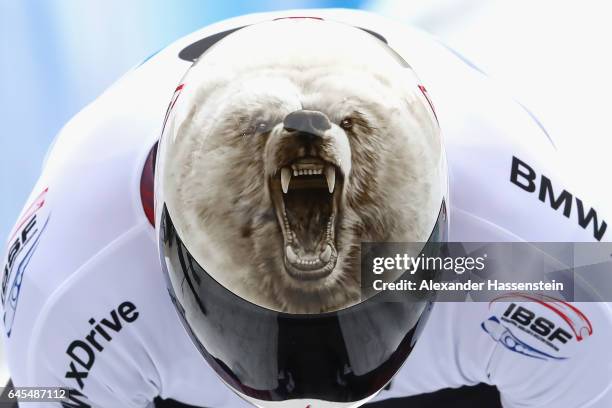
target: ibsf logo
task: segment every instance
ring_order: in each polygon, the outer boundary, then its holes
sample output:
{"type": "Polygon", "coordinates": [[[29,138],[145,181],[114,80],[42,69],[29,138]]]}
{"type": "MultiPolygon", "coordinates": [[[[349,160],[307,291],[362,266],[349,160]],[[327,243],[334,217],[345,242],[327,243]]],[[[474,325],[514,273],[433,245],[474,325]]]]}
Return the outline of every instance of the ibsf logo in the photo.
{"type": "Polygon", "coordinates": [[[547,296],[538,296],[522,294],[509,294],[498,298],[491,302],[490,306],[499,301],[517,301],[509,303],[501,316],[492,316],[481,324],[482,329],[496,341],[509,350],[528,357],[545,360],[564,360],[568,358],[564,353],[568,351],[565,345],[581,342],[593,334],[593,327],[588,318],[576,307],[566,302],[547,296]],[[517,305],[519,301],[524,303],[517,305]]]}
{"type": "Polygon", "coordinates": [[[8,240],[8,247],[2,275],[1,298],[3,309],[3,319],[6,335],[10,338],[17,311],[19,299],[22,292],[22,284],[30,262],[38,247],[41,238],[49,220],[49,213],[42,208],[45,204],[48,188],[45,188],[33,201],[17,222],[8,240]]]}
{"type": "Polygon", "coordinates": [[[502,319],[517,325],[527,331],[529,331],[550,344],[556,342],[564,344],[573,337],[569,332],[560,327],[558,327],[550,320],[544,317],[538,316],[532,311],[523,306],[518,306],[514,303],[511,303],[506,310],[502,319]]]}

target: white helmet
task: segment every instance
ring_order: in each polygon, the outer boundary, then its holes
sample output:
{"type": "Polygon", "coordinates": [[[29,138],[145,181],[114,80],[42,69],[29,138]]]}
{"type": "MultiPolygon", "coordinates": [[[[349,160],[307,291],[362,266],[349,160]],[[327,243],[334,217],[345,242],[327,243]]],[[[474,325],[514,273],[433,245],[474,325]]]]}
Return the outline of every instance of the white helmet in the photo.
{"type": "Polygon", "coordinates": [[[162,261],[172,298],[187,329],[206,360],[230,387],[257,406],[357,406],[382,390],[408,356],[416,340],[417,324],[425,320],[429,297],[407,302],[385,302],[361,290],[361,243],[366,242],[440,242],[446,240],[447,179],[444,152],[435,115],[412,68],[376,34],[344,24],[313,18],[293,18],[267,21],[215,36],[187,73],[172,99],[159,146],[155,185],[157,225],[162,261]]]}

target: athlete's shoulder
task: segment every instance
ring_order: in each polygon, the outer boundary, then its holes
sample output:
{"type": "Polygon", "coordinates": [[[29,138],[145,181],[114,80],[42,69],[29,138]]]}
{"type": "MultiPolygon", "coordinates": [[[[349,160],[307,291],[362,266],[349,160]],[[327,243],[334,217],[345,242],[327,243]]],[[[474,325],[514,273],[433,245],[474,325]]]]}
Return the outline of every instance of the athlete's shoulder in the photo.
{"type": "Polygon", "coordinates": [[[581,184],[568,172],[581,160],[577,157],[569,164],[567,154],[562,155],[555,144],[554,138],[528,109],[520,103],[501,85],[455,54],[449,51],[443,74],[439,70],[426,71],[428,88],[440,122],[447,154],[451,203],[451,241],[506,241],[511,240],[580,242],[585,241],[606,241],[610,239],[603,210],[610,207],[610,197],[603,188],[595,197],[585,192],[589,179],[581,184]]]}
{"type": "MultiPolygon", "coordinates": [[[[230,392],[201,393],[202,384],[208,384],[210,389],[219,389],[221,383],[202,358],[184,329],[170,298],[161,269],[151,225],[143,222],[127,230],[75,269],[61,278],[44,246],[40,246],[40,258],[34,258],[23,277],[19,302],[11,332],[6,343],[8,360],[12,378],[16,386],[60,386],[71,390],[72,402],[78,406],[109,406],[145,407],[157,396],[178,399],[194,404],[219,406],[232,401],[230,392]]],[[[67,251],[57,253],[57,259],[71,254],[67,251]]],[[[41,240],[48,237],[53,242],[53,236],[44,234],[41,240]]],[[[54,248],[59,251],[66,248],[54,248]]]]}
{"type": "Polygon", "coordinates": [[[17,311],[17,322],[7,343],[10,367],[16,385],[37,385],[46,384],[73,389],[76,400],[88,400],[99,406],[144,406],[158,394],[160,382],[154,356],[164,340],[155,331],[156,326],[169,327],[176,318],[166,292],[157,257],[155,246],[147,226],[143,224],[135,227],[121,235],[60,282],[56,283],[50,293],[45,294],[46,288],[37,290],[37,285],[44,286],[41,265],[31,270],[32,275],[22,283],[21,306],[17,311]],[[38,295],[45,300],[36,303],[33,298],[38,295]]]}
{"type": "Polygon", "coordinates": [[[235,400],[204,360],[189,337],[178,316],[167,290],[166,283],[160,268],[157,250],[150,232],[150,226],[142,225],[130,230],[88,262],[52,293],[45,303],[26,340],[28,347],[24,350],[18,345],[13,345],[12,367],[25,362],[26,372],[19,385],[39,386],[43,384],[68,388],[71,392],[72,402],[78,406],[123,407],[146,407],[158,396],[180,400],[196,406],[234,406],[235,400]],[[218,391],[205,393],[202,389],[218,391]]]}
{"type": "Polygon", "coordinates": [[[612,374],[609,368],[609,339],[612,334],[612,311],[608,303],[596,302],[568,303],[560,300],[543,302],[523,299],[519,295],[512,301],[486,305],[486,315],[472,336],[483,336],[496,345],[492,353],[488,355],[486,368],[487,382],[497,385],[501,393],[504,406],[511,407],[609,407],[612,403],[612,374]]]}
{"type": "MultiPolygon", "coordinates": [[[[70,338],[84,336],[90,319],[105,319],[109,324],[109,333],[121,331],[123,327],[139,317],[137,295],[155,294],[155,276],[160,274],[154,242],[151,238],[150,226],[140,224],[112,239],[105,247],[101,248],[89,241],[81,242],[65,234],[60,225],[54,225],[53,209],[46,213],[38,212],[26,222],[32,226],[25,236],[27,241],[23,244],[28,255],[17,254],[18,263],[6,276],[8,286],[5,290],[4,321],[8,362],[15,384],[22,385],[37,381],[33,374],[44,373],[44,361],[65,356],[70,338]],[[95,254],[82,255],[91,251],[95,254]]],[[[156,295],[166,295],[159,288],[156,295]]],[[[52,365],[56,369],[60,367],[58,362],[52,365]]],[[[67,225],[72,231],[78,227],[67,225]]],[[[83,360],[88,354],[79,354],[83,360]]]]}
{"type": "MultiPolygon", "coordinates": [[[[33,326],[53,295],[62,288],[79,291],[79,286],[74,284],[79,276],[90,275],[102,278],[109,274],[106,270],[95,272],[97,263],[102,263],[115,251],[129,248],[141,263],[147,258],[158,259],[154,253],[153,230],[145,215],[139,189],[146,153],[149,148],[145,145],[128,153],[119,145],[99,151],[85,149],[68,144],[53,150],[41,177],[8,239],[4,264],[2,293],[4,325],[8,349],[21,348],[30,338],[33,326]],[[146,231],[149,238],[141,243],[132,231],[146,231]],[[143,243],[152,249],[142,248],[143,243]]],[[[83,145],[93,145],[98,135],[82,132],[83,145]]],[[[60,143],[66,141],[60,136],[60,143]]]]}
{"type": "Polygon", "coordinates": [[[445,301],[436,304],[410,358],[395,378],[389,391],[383,392],[379,398],[400,397],[434,391],[443,388],[484,383],[496,385],[501,393],[504,407],[609,407],[612,401],[612,377],[607,356],[612,328],[612,314],[609,304],[600,302],[582,303],[570,303],[559,300],[542,302],[517,295],[513,301],[454,303],[445,301]]]}

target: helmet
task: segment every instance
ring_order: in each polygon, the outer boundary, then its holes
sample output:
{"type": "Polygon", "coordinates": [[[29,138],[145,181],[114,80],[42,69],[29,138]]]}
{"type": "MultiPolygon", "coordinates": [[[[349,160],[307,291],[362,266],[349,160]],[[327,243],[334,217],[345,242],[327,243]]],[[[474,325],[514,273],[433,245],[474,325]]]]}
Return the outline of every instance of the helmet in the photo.
{"type": "Polygon", "coordinates": [[[169,293],[186,328],[200,352],[224,382],[244,398],[260,407],[289,406],[359,406],[385,387],[410,354],[430,308],[431,295],[401,301],[385,299],[362,288],[363,242],[418,242],[422,251],[431,243],[446,241],[447,176],[438,122],[421,85],[410,66],[377,35],[349,25],[315,18],[292,18],[261,22],[218,36],[195,61],[176,90],[167,113],[157,155],[155,187],[156,221],[160,253],[169,293]]]}

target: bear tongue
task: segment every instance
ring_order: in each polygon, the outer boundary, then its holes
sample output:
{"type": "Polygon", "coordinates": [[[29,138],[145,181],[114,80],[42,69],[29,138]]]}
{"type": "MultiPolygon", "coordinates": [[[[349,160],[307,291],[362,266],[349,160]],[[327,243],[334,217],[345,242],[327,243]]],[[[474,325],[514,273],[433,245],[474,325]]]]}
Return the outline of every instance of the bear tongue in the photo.
{"type": "Polygon", "coordinates": [[[328,222],[332,213],[332,205],[330,193],[323,189],[298,189],[291,190],[284,196],[285,208],[291,231],[293,232],[297,242],[294,242],[294,246],[299,256],[319,254],[324,249],[327,244],[326,235],[328,222]]]}

